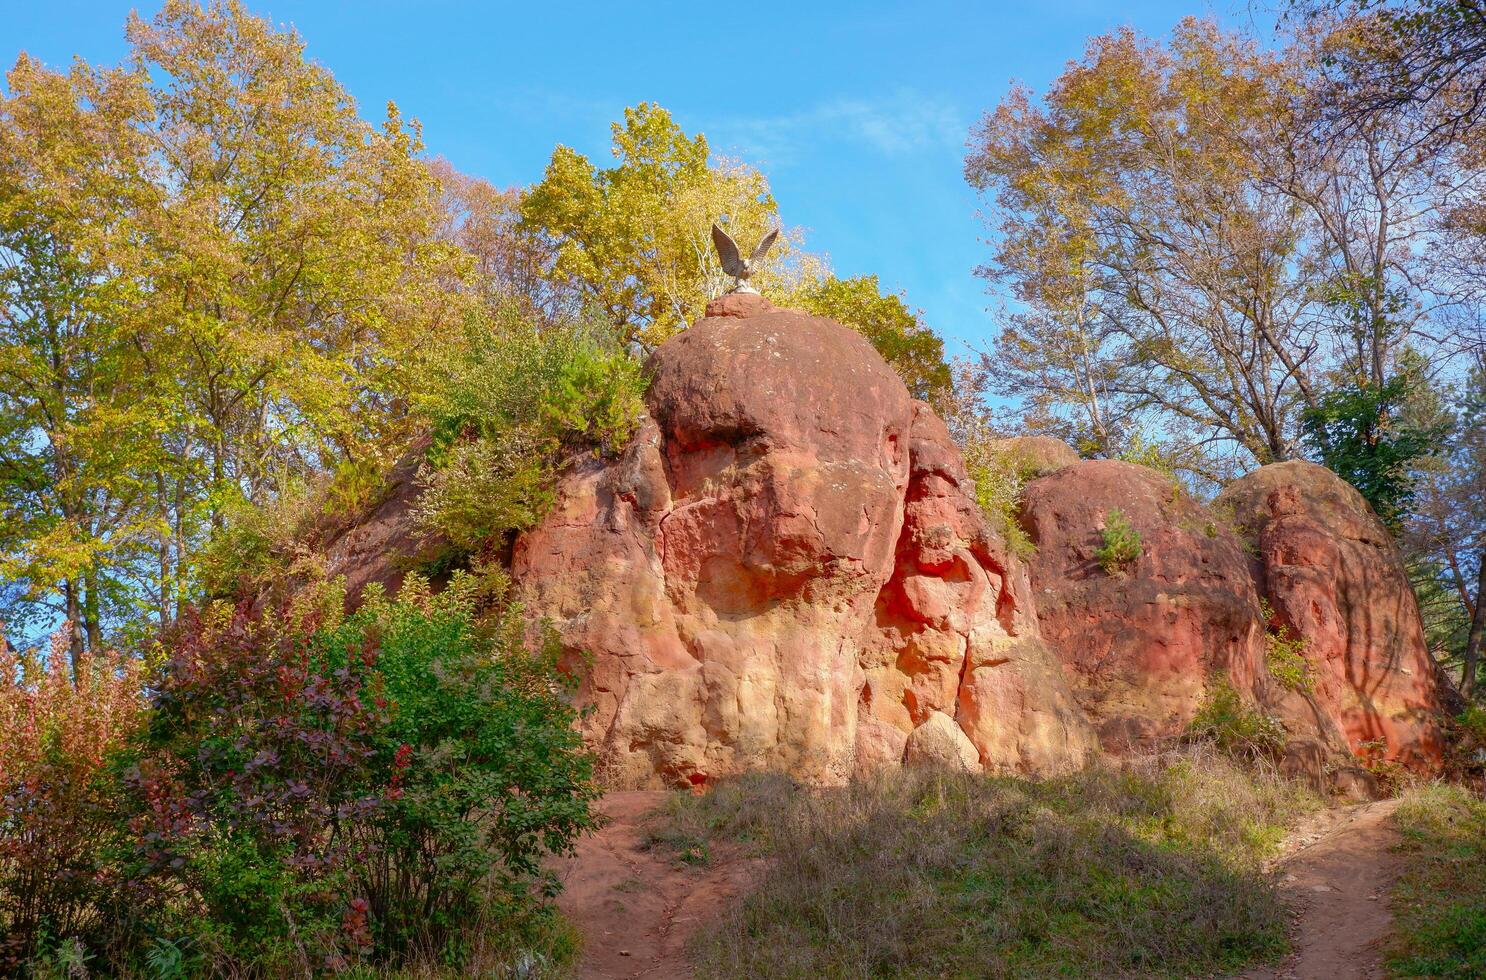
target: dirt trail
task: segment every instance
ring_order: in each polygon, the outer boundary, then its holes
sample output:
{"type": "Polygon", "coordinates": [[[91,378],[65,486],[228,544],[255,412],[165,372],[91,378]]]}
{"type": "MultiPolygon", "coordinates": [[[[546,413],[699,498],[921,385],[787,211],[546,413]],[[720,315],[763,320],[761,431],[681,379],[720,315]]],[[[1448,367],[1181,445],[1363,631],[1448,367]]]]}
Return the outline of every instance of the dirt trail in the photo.
{"type": "Polygon", "coordinates": [[[1278,865],[1287,902],[1297,914],[1294,932],[1295,952],[1277,968],[1256,969],[1243,975],[1243,980],[1369,980],[1385,976],[1381,963],[1382,946],[1391,922],[1387,892],[1397,874],[1399,859],[1390,851],[1398,837],[1390,818],[1398,803],[1397,799],[1327,810],[1313,816],[1290,837],[1278,865]]]}
{"type": "Polygon", "coordinates": [[[669,980],[691,977],[685,955],[685,943],[695,929],[723,910],[731,899],[745,891],[760,863],[738,855],[714,852],[711,862],[698,867],[681,864],[666,847],[645,850],[644,816],[667,797],[663,791],[611,792],[598,804],[606,825],[579,842],[576,854],[558,870],[565,881],[558,905],[584,934],[584,954],[578,970],[580,978],[669,980]]]}

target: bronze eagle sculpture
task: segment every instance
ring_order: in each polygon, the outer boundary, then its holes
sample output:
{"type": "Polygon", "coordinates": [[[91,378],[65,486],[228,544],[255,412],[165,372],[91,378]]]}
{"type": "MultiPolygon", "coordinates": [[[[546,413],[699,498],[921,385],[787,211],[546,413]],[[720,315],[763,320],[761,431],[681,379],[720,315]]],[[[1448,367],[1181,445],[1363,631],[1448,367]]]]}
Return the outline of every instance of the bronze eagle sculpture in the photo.
{"type": "Polygon", "coordinates": [[[770,231],[759,243],[747,259],[743,259],[736,242],[716,222],[712,226],[712,237],[724,272],[734,279],[734,285],[728,292],[757,293],[746,281],[758,268],[759,263],[777,239],[779,233],[778,229],[770,231]]]}

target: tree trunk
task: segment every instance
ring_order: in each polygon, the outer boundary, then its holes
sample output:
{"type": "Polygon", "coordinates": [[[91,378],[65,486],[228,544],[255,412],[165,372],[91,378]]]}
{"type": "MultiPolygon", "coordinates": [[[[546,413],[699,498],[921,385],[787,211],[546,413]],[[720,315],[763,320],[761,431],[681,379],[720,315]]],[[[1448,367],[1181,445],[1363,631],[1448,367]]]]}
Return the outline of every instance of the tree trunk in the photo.
{"type": "Polygon", "coordinates": [[[67,625],[70,630],[69,643],[72,672],[74,683],[78,681],[81,662],[84,654],[81,624],[81,604],[79,596],[80,587],[79,580],[75,578],[68,578],[64,584],[67,625]]]}
{"type": "Polygon", "coordinates": [[[1462,692],[1468,697],[1473,696],[1476,683],[1476,672],[1483,644],[1486,639],[1486,546],[1481,550],[1475,608],[1464,656],[1462,679],[1462,692]]]}
{"type": "Polygon", "coordinates": [[[102,628],[102,602],[100,581],[102,576],[99,568],[93,564],[85,575],[84,582],[85,586],[83,612],[88,652],[95,656],[101,653],[103,645],[102,628]]]}

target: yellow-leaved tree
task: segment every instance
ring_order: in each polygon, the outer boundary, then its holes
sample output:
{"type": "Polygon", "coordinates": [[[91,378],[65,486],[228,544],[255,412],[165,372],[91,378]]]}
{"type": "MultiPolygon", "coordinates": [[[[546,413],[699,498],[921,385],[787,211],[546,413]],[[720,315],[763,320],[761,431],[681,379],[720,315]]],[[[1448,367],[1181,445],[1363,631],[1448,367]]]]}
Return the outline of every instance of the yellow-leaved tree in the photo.
{"type": "MultiPolygon", "coordinates": [[[[554,257],[546,273],[554,283],[576,290],[608,319],[626,340],[650,350],[701,315],[707,301],[728,286],[718,263],[709,232],[716,220],[747,250],[778,222],[777,207],[762,173],[745,165],[712,161],[706,137],[688,136],[662,107],[644,103],[625,110],[623,122],[612,124],[614,166],[603,170],[566,145],[557,147],[540,182],[529,189],[520,207],[525,226],[551,243],[554,257]]],[[[769,266],[753,281],[765,288],[795,273],[792,260],[798,259],[798,236],[786,232],[771,254],[769,266]]]]}
{"type": "Polygon", "coordinates": [[[362,121],[351,98],[324,69],[305,60],[302,41],[227,1],[206,6],[171,0],[152,21],[130,17],[130,57],[120,69],[77,65],[58,73],[23,55],[8,76],[8,93],[0,103],[0,470],[0,577],[14,584],[0,617],[47,627],[59,614],[77,622],[73,655],[101,645],[104,628],[169,620],[191,588],[199,545],[236,501],[264,502],[295,477],[374,455],[404,423],[408,369],[446,325],[465,316],[469,256],[436,232],[438,185],[421,159],[418,133],[390,106],[380,128],[362,121]]]}

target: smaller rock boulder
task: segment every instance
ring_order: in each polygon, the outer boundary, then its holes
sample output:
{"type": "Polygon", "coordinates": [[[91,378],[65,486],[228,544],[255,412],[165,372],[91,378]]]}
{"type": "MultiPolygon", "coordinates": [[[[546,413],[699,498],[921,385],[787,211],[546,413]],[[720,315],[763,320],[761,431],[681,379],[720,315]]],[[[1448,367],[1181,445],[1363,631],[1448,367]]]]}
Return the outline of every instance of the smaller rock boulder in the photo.
{"type": "Polygon", "coordinates": [[[1297,638],[1309,673],[1309,688],[1299,694],[1290,714],[1315,715],[1319,723],[1340,727],[1351,750],[1362,757],[1391,760],[1420,771],[1435,771],[1441,763],[1443,742],[1438,720],[1441,702],[1437,671],[1426,644],[1418,605],[1392,538],[1360,493],[1330,470],[1306,461],[1289,461],[1260,468],[1227,487],[1214,502],[1217,509],[1231,514],[1259,558],[1259,587],[1273,609],[1278,623],[1297,638]]]}
{"type": "Polygon", "coordinates": [[[943,712],[933,711],[907,738],[903,759],[906,765],[975,773],[982,772],[982,767],[977,749],[957,723],[943,712]]]}
{"type": "Polygon", "coordinates": [[[1183,734],[1215,682],[1229,683],[1250,701],[1264,661],[1264,627],[1246,556],[1239,539],[1169,477],[1145,467],[1114,460],[1081,461],[1027,485],[1019,517],[1037,551],[1029,563],[1041,634],[1066,666],[1076,699],[1092,720],[1106,750],[1121,752],[1183,734]],[[1137,553],[1128,561],[1107,569],[1098,559],[1108,528],[1121,517],[1139,534],[1137,553]]]}

